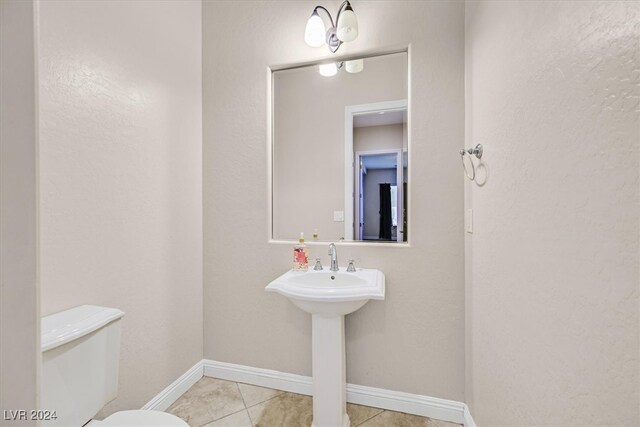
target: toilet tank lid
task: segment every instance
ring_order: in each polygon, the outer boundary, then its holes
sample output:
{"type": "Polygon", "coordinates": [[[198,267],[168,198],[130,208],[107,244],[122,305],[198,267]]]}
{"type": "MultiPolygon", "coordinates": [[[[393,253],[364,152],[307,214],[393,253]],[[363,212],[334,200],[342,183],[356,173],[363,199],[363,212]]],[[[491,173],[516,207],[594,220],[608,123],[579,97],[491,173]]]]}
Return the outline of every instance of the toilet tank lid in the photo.
{"type": "Polygon", "coordinates": [[[90,333],[115,320],[119,319],[124,316],[124,312],[114,308],[110,308],[91,305],[84,305],[76,307],[41,318],[41,349],[43,352],[57,347],[78,338],[90,333]]]}

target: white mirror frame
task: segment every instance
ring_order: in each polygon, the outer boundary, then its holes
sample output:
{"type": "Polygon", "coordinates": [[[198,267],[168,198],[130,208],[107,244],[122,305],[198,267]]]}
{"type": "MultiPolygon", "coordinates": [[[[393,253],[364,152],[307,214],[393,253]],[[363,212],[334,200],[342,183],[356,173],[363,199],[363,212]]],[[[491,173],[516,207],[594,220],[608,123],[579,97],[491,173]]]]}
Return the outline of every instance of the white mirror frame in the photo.
{"type": "Polygon", "coordinates": [[[389,112],[401,110],[408,110],[408,103],[406,99],[399,100],[349,106],[345,107],[345,206],[345,220],[344,224],[345,228],[344,233],[345,240],[350,241],[354,241],[354,233],[355,223],[354,212],[355,172],[354,155],[353,126],[354,116],[364,114],[379,112],[389,112]]]}
{"type": "MultiPolygon", "coordinates": [[[[268,178],[266,182],[267,190],[268,209],[267,216],[267,242],[275,244],[291,244],[297,242],[293,240],[285,240],[275,239],[273,235],[273,108],[273,72],[281,70],[312,65],[318,62],[311,62],[307,63],[297,63],[281,64],[277,66],[270,66],[266,67],[267,95],[267,123],[266,130],[267,172],[268,178]]],[[[407,113],[408,124],[411,124],[411,112],[408,107],[411,100],[411,62],[412,53],[411,44],[403,48],[364,54],[357,56],[363,58],[405,52],[407,53],[408,71],[408,89],[407,98],[404,102],[407,113]]],[[[356,246],[370,246],[396,248],[411,248],[410,238],[404,244],[392,243],[374,243],[363,241],[335,241],[339,245],[346,244],[356,246]]],[[[411,130],[409,126],[408,131],[408,168],[409,182],[411,182],[411,130]]],[[[347,165],[349,157],[353,163],[353,115],[351,115],[350,139],[352,146],[345,160],[345,165],[347,165]]],[[[325,241],[321,242],[307,241],[306,244],[313,246],[328,244],[325,241]]],[[[407,213],[409,225],[412,218],[410,209],[407,213]]],[[[353,218],[354,205],[350,202],[351,217],[353,218]]],[[[408,191],[409,200],[411,198],[411,184],[409,184],[408,191]]],[[[338,57],[334,59],[349,59],[338,57]]]]}

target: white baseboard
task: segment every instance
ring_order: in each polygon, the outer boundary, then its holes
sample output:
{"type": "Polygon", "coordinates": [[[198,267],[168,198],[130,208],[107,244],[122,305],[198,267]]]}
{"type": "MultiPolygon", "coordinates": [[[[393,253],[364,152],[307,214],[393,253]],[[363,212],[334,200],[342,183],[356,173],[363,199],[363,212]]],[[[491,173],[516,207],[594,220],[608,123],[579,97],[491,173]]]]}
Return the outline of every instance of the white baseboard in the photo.
{"type": "Polygon", "coordinates": [[[464,411],[465,403],[427,396],[351,384],[347,384],[347,401],[353,403],[416,415],[462,424],[464,420],[464,411]]]}
{"type": "Polygon", "coordinates": [[[204,371],[204,376],[217,378],[232,381],[250,384],[299,394],[312,395],[312,382],[311,377],[298,375],[260,368],[215,361],[204,359],[203,361],[204,371]]]}
{"type": "MultiPolygon", "coordinates": [[[[468,409],[465,403],[432,397],[351,384],[347,384],[347,402],[413,414],[466,425],[467,419],[472,420],[470,416],[466,416],[468,409]]],[[[258,368],[203,359],[204,376],[217,378],[271,388],[301,394],[312,395],[312,381],[311,377],[258,368]]],[[[476,427],[472,423],[468,426],[476,427]]]]}
{"type": "MultiPolygon", "coordinates": [[[[312,395],[312,381],[311,377],[252,367],[203,359],[195,365],[146,404],[141,409],[164,411],[201,378],[205,376],[266,387],[289,392],[307,395],[312,395]]],[[[466,404],[461,402],[414,394],[352,384],[347,384],[347,402],[407,413],[462,424],[466,427],[476,427],[466,404]]]]}
{"type": "Polygon", "coordinates": [[[472,417],[469,409],[467,405],[465,403],[464,416],[464,427],[476,427],[475,421],[474,421],[472,417]]]}
{"type": "Polygon", "coordinates": [[[199,380],[203,377],[203,360],[201,360],[147,403],[140,409],[164,411],[168,408],[183,394],[199,380]]]}

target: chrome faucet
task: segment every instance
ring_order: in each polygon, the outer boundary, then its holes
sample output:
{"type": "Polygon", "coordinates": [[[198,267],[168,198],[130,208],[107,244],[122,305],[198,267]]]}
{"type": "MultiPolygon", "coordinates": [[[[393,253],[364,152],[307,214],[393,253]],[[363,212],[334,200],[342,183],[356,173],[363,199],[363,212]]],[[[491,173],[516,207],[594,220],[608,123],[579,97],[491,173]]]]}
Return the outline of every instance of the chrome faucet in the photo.
{"type": "Polygon", "coordinates": [[[329,248],[328,255],[332,256],[331,257],[331,263],[330,270],[334,272],[338,271],[339,270],[337,258],[337,252],[336,247],[334,243],[330,243],[329,248]]]}

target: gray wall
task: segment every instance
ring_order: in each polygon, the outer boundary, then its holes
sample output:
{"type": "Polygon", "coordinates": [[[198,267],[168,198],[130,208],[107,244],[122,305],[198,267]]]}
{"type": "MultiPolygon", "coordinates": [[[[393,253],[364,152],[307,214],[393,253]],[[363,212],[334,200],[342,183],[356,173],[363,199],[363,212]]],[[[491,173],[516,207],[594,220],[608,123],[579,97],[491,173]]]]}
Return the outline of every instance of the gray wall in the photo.
{"type": "Polygon", "coordinates": [[[0,425],[31,425],[32,421],[20,422],[4,420],[4,411],[38,409],[40,350],[40,326],[37,268],[37,163],[36,85],[34,45],[34,5],[32,1],[4,0],[0,2],[0,155],[1,162],[0,179],[0,343],[0,425]]]}
{"type": "Polygon", "coordinates": [[[354,128],[353,132],[354,146],[354,151],[362,151],[390,149],[399,149],[406,148],[406,141],[404,138],[404,124],[392,124],[390,125],[371,126],[354,128]]]}
{"type": "Polygon", "coordinates": [[[134,1],[121,2],[105,1],[73,2],[52,0],[40,2],[40,80],[40,172],[42,313],[46,315],[83,304],[97,304],[124,310],[118,398],[106,407],[102,416],[121,409],[138,409],[202,358],[202,168],[201,5],[199,1],[164,2],[134,1]]]}
{"type": "MultiPolygon", "coordinates": [[[[380,268],[387,276],[387,300],[371,302],[346,319],[348,382],[458,400],[464,400],[464,327],[463,184],[457,152],[464,140],[464,3],[460,1],[398,2],[359,1],[355,7],[361,31],[357,41],[341,46],[338,56],[410,46],[410,151],[414,168],[410,166],[411,182],[420,183],[411,189],[411,247],[396,248],[339,244],[338,253],[342,266],[347,258],[360,259],[360,266],[380,268]]],[[[316,2],[213,1],[204,3],[204,229],[205,242],[204,312],[205,358],[306,375],[311,375],[311,317],[292,305],[283,296],[264,293],[264,286],[290,268],[292,245],[268,243],[268,115],[270,78],[267,67],[337,57],[324,48],[309,48],[303,41],[304,26],[316,2]],[[251,31],[238,31],[238,19],[251,31]]],[[[326,257],[326,245],[311,246],[309,255],[326,257]]],[[[338,9],[339,1],[322,4],[332,10],[338,9]]]]}
{"type": "Polygon", "coordinates": [[[491,172],[484,186],[467,184],[467,206],[474,210],[474,233],[467,236],[467,394],[473,416],[479,425],[639,425],[639,258],[639,170],[640,120],[638,111],[640,55],[638,48],[640,17],[638,2],[531,1],[527,2],[467,2],[466,48],[467,96],[466,112],[467,146],[484,143],[482,181],[487,169],[491,172]]]}

